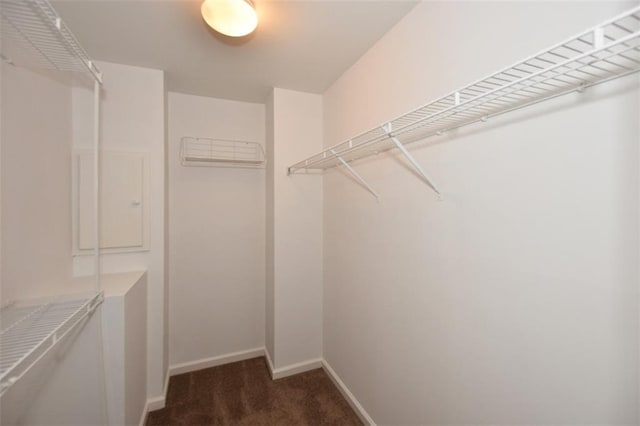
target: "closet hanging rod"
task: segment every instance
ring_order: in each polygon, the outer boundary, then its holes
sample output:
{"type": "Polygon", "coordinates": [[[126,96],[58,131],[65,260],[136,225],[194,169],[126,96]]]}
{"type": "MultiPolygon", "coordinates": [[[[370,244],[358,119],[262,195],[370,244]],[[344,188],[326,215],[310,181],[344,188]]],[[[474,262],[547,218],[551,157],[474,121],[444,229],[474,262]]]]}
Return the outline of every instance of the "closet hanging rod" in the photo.
{"type": "Polygon", "coordinates": [[[345,142],[340,143],[293,165],[288,168],[288,174],[327,169],[338,165],[336,154],[346,162],[350,162],[432,136],[525,107],[537,103],[628,75],[640,71],[640,5],[592,28],[488,76],[361,134],[345,142]],[[394,130],[388,133],[384,128],[390,126],[394,130]]]}

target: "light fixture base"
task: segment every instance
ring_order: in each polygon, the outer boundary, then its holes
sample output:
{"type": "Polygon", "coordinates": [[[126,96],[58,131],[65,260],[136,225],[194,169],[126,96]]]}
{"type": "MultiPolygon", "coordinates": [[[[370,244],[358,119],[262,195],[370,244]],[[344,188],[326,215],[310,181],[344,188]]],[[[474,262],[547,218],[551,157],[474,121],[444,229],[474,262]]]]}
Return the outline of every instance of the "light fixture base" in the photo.
{"type": "Polygon", "coordinates": [[[232,37],[240,37],[245,36],[253,32],[257,26],[258,20],[258,16],[254,5],[251,0],[204,0],[201,7],[201,13],[205,21],[211,28],[220,33],[232,37]]]}

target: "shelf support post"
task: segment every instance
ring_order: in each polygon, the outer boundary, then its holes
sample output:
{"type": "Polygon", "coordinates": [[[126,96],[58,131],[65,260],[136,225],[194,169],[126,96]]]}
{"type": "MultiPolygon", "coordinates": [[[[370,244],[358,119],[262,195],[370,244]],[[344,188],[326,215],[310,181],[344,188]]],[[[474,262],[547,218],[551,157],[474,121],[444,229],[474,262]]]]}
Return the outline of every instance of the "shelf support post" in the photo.
{"type": "Polygon", "coordinates": [[[101,87],[97,79],[94,83],[94,118],[93,135],[94,173],[93,177],[94,191],[93,197],[94,217],[94,254],[95,291],[100,292],[100,225],[100,214],[99,210],[100,204],[99,184],[100,176],[100,96],[101,87]]]}
{"type": "Polygon", "coordinates": [[[420,165],[406,149],[402,143],[392,134],[391,123],[388,123],[382,126],[387,135],[395,145],[412,165],[420,176],[424,179],[427,184],[434,190],[439,197],[441,197],[441,193],[430,177],[426,173],[420,165]]]}
{"type": "Polygon", "coordinates": [[[338,159],[341,163],[360,183],[375,197],[378,203],[380,196],[347,162],[332,149],[330,152],[338,159]]]}

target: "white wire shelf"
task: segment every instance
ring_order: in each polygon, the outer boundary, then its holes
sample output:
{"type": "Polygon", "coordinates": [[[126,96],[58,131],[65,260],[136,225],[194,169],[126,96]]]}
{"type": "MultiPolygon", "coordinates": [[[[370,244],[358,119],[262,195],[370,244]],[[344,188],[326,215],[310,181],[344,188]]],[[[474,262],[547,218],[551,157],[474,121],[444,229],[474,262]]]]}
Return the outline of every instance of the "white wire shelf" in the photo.
{"type": "Polygon", "coordinates": [[[230,140],[206,138],[194,137],[183,137],[181,140],[181,165],[186,166],[234,167],[255,168],[260,168],[264,167],[265,155],[263,148],[259,143],[254,142],[230,140]]]}
{"type": "Polygon", "coordinates": [[[16,302],[2,308],[0,315],[0,395],[19,379],[60,340],[64,337],[102,302],[102,292],[85,295],[61,297],[54,299],[16,302]]]}
{"type": "Polygon", "coordinates": [[[433,136],[552,98],[631,74],[640,71],[640,7],[636,7],[578,35],[538,53],[438,99],[301,161],[288,168],[288,174],[320,171],[340,165],[346,166],[364,186],[377,197],[376,193],[356,174],[348,163],[398,147],[432,188],[438,191],[429,178],[405,149],[403,145],[433,136]]]}
{"type": "Polygon", "coordinates": [[[97,82],[102,82],[102,76],[101,72],[51,5],[47,0],[0,0],[0,14],[2,18],[1,37],[0,41],[1,49],[0,55],[2,59],[20,66],[90,74],[97,82]]]}

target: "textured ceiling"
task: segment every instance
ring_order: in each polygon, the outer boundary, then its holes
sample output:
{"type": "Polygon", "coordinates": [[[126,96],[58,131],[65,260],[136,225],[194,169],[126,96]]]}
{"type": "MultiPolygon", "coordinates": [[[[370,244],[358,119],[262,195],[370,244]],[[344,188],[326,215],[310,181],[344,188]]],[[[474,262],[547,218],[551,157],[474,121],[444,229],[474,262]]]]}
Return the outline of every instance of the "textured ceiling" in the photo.
{"type": "Polygon", "coordinates": [[[254,102],[263,102],[272,86],[315,93],[322,93],[371,46],[415,5],[415,1],[287,1],[255,0],[260,22],[256,32],[242,39],[232,39],[219,35],[207,27],[199,13],[200,1],[177,0],[57,0],[52,3],[91,56],[99,60],[165,70],[168,90],[185,93],[254,102]]]}

